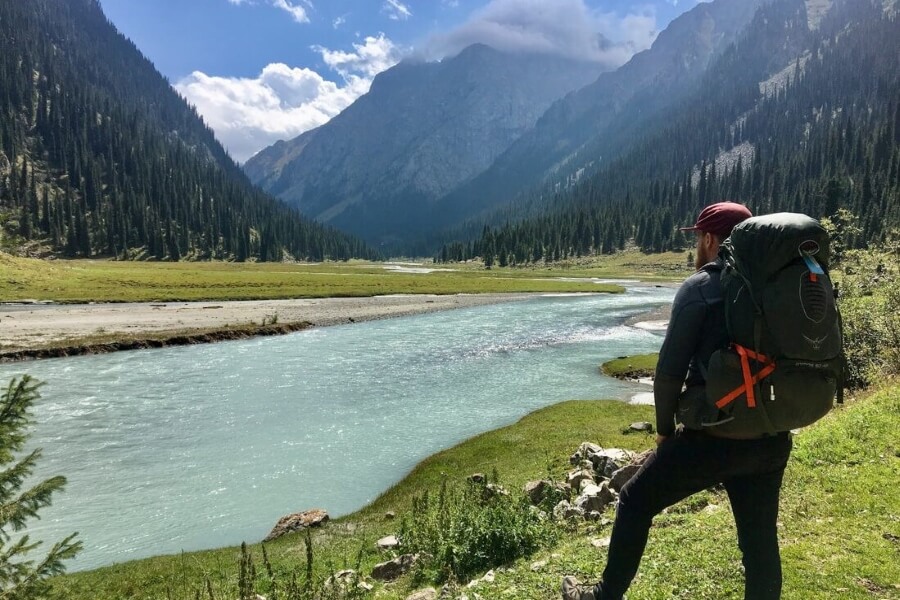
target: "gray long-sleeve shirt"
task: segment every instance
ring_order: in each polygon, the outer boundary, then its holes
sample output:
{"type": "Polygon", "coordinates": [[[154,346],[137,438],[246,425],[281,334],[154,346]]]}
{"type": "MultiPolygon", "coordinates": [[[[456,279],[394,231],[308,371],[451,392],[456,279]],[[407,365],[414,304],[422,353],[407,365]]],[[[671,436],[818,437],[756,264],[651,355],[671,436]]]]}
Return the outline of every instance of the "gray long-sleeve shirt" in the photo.
{"type": "Polygon", "coordinates": [[[723,298],[720,282],[721,262],[717,260],[703,267],[684,282],[675,297],[670,320],[657,364],[654,388],[657,428],[660,435],[668,436],[674,433],[676,411],[683,384],[690,386],[705,384],[705,377],[710,357],[714,351],[727,345],[728,339],[724,315],[723,298]]]}

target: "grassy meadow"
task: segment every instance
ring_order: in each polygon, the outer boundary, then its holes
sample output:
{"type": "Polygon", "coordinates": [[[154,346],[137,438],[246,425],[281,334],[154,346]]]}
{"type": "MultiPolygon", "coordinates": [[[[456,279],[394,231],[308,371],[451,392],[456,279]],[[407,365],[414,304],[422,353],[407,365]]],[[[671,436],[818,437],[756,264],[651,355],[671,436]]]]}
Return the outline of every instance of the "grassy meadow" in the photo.
{"type": "MultiPolygon", "coordinates": [[[[895,492],[900,475],[900,387],[894,385],[853,399],[818,423],[798,434],[784,484],[780,522],[786,599],[851,598],[900,598],[900,495],[895,492]]],[[[412,499],[426,489],[436,497],[444,480],[459,486],[470,473],[498,471],[500,482],[516,496],[525,481],[546,477],[561,478],[568,469],[568,457],[581,441],[590,440],[605,446],[643,450],[653,446],[653,437],[644,433],[622,434],[623,427],[636,420],[652,420],[652,407],[600,401],[572,401],[536,411],[508,427],[489,432],[428,458],[369,506],[312,532],[313,571],[320,580],[343,568],[356,568],[376,589],[358,596],[403,600],[414,590],[434,583],[413,574],[387,585],[366,578],[373,565],[390,557],[375,550],[376,539],[396,532],[410,511],[412,499]],[[396,519],[386,519],[386,511],[395,511],[396,519]]],[[[726,494],[713,489],[683,502],[656,519],[637,581],[628,595],[633,600],[680,598],[736,599],[743,597],[740,558],[726,494]]],[[[59,598],[105,600],[136,598],[238,598],[240,549],[235,547],[136,561],[55,578],[52,586],[59,598]]],[[[531,555],[497,567],[494,582],[479,581],[471,591],[483,598],[549,599],[558,597],[559,580],[567,573],[595,580],[602,571],[606,553],[591,542],[610,536],[611,507],[599,523],[558,524],[554,541],[531,555]]],[[[256,561],[254,591],[272,598],[272,581],[283,582],[307,572],[306,548],[302,534],[293,534],[266,545],[269,567],[263,567],[261,546],[251,544],[249,551],[256,561]]]]}
{"type": "Polygon", "coordinates": [[[138,262],[83,260],[43,260],[19,258],[0,252],[0,302],[19,301],[27,299],[48,300],[62,303],[241,300],[335,297],[355,297],[391,294],[435,294],[533,292],[612,292],[621,290],[619,286],[566,279],[587,277],[608,278],[643,278],[653,280],[678,280],[687,274],[685,254],[646,255],[633,251],[610,256],[546,267],[494,268],[486,271],[480,263],[429,265],[439,270],[427,274],[390,271],[387,264],[356,261],[311,264],[206,262],[138,262]]]}

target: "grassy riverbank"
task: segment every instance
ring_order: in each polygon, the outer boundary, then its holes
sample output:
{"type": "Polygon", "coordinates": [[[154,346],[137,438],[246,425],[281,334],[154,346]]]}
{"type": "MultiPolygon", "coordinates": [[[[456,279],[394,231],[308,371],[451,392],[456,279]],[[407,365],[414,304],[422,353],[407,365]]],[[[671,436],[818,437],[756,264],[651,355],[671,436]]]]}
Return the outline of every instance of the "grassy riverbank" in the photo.
{"type": "Polygon", "coordinates": [[[622,379],[635,379],[652,377],[654,375],[658,359],[658,353],[622,357],[606,362],[601,365],[601,372],[605,375],[622,379]]]}
{"type": "Polygon", "coordinates": [[[203,262],[128,262],[81,260],[59,260],[49,261],[19,258],[0,252],[0,302],[33,299],[68,303],[85,302],[120,302],[281,299],[286,298],[351,297],[391,294],[435,294],[533,292],[587,292],[622,291],[616,286],[564,279],[586,277],[615,278],[679,279],[685,275],[681,254],[645,255],[639,252],[626,252],[611,256],[539,268],[495,268],[487,270],[475,263],[456,265],[433,265],[437,270],[430,273],[414,273],[388,270],[384,264],[353,261],[345,263],[296,264],[203,262]]]}
{"type": "MultiPolygon", "coordinates": [[[[785,598],[801,600],[820,598],[900,598],[900,495],[893,492],[900,475],[900,386],[894,385],[853,400],[795,438],[795,451],[786,476],[780,521],[785,573],[785,598]]],[[[469,473],[499,471],[501,482],[516,495],[525,481],[550,475],[560,478],[568,468],[567,457],[581,441],[592,440],[604,446],[639,450],[652,447],[652,438],[644,434],[622,435],[621,428],[631,422],[651,418],[652,408],[613,402],[567,402],[534,412],[511,426],[481,435],[429,458],[367,508],[329,524],[313,534],[314,566],[319,576],[350,566],[365,575],[382,559],[373,548],[380,536],[395,533],[414,496],[427,489],[436,495],[442,481],[461,482],[469,473]],[[397,512],[397,520],[384,519],[388,510],[397,512]]],[[[740,560],[726,494],[711,490],[678,505],[657,519],[639,577],[628,597],[638,600],[662,598],[741,598],[740,560]]],[[[207,599],[207,578],[216,598],[237,598],[240,550],[235,547],[209,551],[149,559],[56,578],[53,589],[63,598],[99,600],[133,598],[194,598],[198,590],[207,599]]],[[[556,598],[559,580],[566,573],[595,579],[602,570],[605,554],[590,542],[609,536],[609,523],[560,526],[556,542],[497,571],[493,583],[479,582],[474,590],[483,598],[556,598]]],[[[277,581],[306,571],[306,555],[301,535],[291,535],[265,546],[277,581]]],[[[407,577],[393,584],[375,584],[378,598],[401,599],[424,584],[407,577]]],[[[266,568],[257,564],[257,590],[268,593],[266,568]]],[[[249,548],[259,564],[260,547],[249,548]]]]}

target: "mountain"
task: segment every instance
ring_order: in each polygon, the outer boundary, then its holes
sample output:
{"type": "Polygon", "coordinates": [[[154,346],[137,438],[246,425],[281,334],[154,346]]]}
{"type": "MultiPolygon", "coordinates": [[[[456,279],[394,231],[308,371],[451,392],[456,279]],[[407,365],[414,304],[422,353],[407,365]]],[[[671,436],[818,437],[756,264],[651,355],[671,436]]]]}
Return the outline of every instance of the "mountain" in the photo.
{"type": "Polygon", "coordinates": [[[866,0],[776,0],[762,7],[737,42],[712,63],[695,92],[659,116],[666,126],[644,128],[627,151],[557,195],[543,213],[496,227],[484,227],[480,235],[445,245],[438,257],[449,261],[481,256],[488,262],[521,263],[613,252],[631,239],[646,252],[683,248],[689,244],[676,227],[691,223],[702,207],[725,198],[745,203],[756,214],[791,210],[831,220],[836,226],[833,242],[836,249],[895,239],[900,223],[900,69],[900,23],[895,2],[866,0]]]}
{"type": "Polygon", "coordinates": [[[105,17],[97,0],[33,0],[0,2],[0,215],[2,246],[36,254],[168,259],[199,258],[281,260],[285,257],[319,259],[375,256],[372,250],[354,238],[301,217],[296,210],[254,188],[194,110],[171,87],[146,58],[105,17]]]}
{"type": "Polygon", "coordinates": [[[673,20],[648,49],[635,55],[630,61],[615,71],[601,75],[595,82],[554,103],[529,132],[522,136],[485,171],[439,201],[444,223],[451,223],[510,202],[517,193],[548,181],[550,189],[576,181],[583,173],[592,171],[628,146],[637,127],[694,91],[710,63],[732,44],[751,21],[758,8],[768,0],[716,0],[709,3],[701,3],[673,20]]]}
{"type": "Polygon", "coordinates": [[[330,122],[291,141],[276,144],[247,161],[244,170],[255,183],[316,218],[379,243],[389,243],[431,224],[431,203],[487,168],[498,156],[535,123],[553,101],[595,79],[602,69],[598,64],[540,55],[508,54],[477,43],[456,56],[439,62],[403,62],[377,76],[368,92],[330,122]]]}

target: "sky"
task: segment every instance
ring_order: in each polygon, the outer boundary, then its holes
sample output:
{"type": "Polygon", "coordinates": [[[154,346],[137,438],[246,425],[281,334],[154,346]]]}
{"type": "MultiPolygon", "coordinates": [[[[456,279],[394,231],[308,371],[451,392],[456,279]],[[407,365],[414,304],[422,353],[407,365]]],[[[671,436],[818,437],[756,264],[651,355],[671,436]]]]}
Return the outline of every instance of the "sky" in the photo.
{"type": "Polygon", "coordinates": [[[478,41],[502,50],[539,52],[598,62],[613,68],[625,63],[634,53],[647,48],[674,17],[698,4],[696,0],[100,0],[108,19],[137,46],[169,81],[197,109],[235,159],[241,162],[280,139],[290,139],[331,119],[368,90],[374,76],[402,60],[441,60],[478,41]]]}

